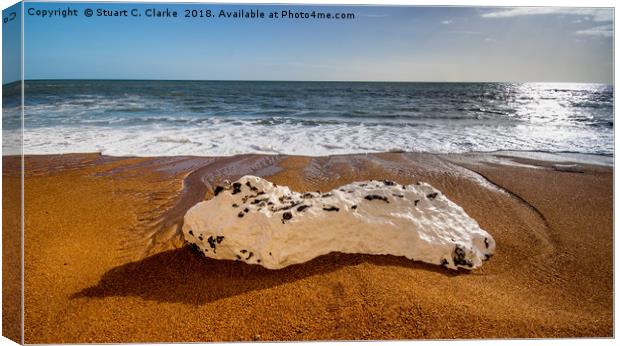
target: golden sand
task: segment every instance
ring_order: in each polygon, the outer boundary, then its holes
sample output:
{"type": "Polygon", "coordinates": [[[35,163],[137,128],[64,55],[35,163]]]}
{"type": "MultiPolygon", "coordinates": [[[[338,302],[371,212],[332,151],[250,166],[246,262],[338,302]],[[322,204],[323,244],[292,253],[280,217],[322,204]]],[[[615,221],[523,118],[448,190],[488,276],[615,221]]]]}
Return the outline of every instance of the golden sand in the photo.
{"type": "MultiPolygon", "coordinates": [[[[586,165],[581,173],[555,171],[544,162],[527,162],[540,168],[531,168],[471,162],[457,165],[447,157],[428,154],[388,153],[317,158],[249,155],[231,158],[106,158],[95,154],[27,157],[25,185],[25,343],[140,342],[270,340],[563,337],[591,336],[612,337],[613,287],[612,169],[586,165]],[[184,246],[176,228],[186,208],[209,196],[214,183],[252,172],[295,190],[327,190],[349,182],[370,179],[390,179],[404,184],[424,180],[448,195],[497,240],[497,254],[480,269],[471,272],[451,270],[391,256],[328,254],[307,263],[273,271],[239,262],[210,260],[184,246]]],[[[4,190],[18,178],[4,174],[4,190]]],[[[10,220],[3,218],[3,229],[11,227],[10,220]]]]}

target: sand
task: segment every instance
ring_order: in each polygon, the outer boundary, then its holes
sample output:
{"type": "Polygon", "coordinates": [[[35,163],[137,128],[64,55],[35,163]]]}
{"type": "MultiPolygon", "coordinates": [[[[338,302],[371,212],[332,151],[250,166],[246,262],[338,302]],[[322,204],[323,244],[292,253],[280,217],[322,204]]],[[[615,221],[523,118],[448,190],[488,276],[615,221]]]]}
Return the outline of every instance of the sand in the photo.
{"type": "MultiPolygon", "coordinates": [[[[379,154],[323,157],[319,158],[251,155],[223,158],[113,158],[92,154],[26,157],[25,198],[25,343],[39,343],[277,340],[468,338],[613,337],[613,285],[612,168],[582,164],[578,173],[556,170],[551,163],[520,159],[521,166],[482,161],[475,155],[443,155],[400,153],[379,154]],[[327,190],[356,180],[389,179],[400,183],[429,182],[466,210],[497,242],[496,255],[479,269],[456,271],[392,256],[330,254],[276,271],[239,262],[210,260],[186,247],[177,228],[186,208],[211,195],[213,186],[224,179],[235,179],[251,173],[297,190],[327,190]]],[[[4,189],[15,180],[5,166],[4,189]]],[[[3,218],[3,229],[10,228],[10,220],[3,218]]]]}

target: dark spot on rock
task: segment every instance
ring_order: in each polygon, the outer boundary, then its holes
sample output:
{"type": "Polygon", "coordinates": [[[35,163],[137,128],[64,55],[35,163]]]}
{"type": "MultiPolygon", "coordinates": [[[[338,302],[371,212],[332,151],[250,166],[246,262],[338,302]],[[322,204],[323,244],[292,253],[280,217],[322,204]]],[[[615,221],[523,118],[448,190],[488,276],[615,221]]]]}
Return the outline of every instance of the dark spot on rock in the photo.
{"type": "Polygon", "coordinates": [[[249,252],[248,257],[245,259],[248,260],[253,256],[253,252],[249,252]]]}
{"type": "Polygon", "coordinates": [[[238,204],[234,203],[232,205],[233,208],[237,208],[238,206],[238,204]]]}
{"type": "Polygon", "coordinates": [[[248,208],[244,208],[244,212],[247,213],[249,212],[249,209],[248,208]]]}
{"type": "Polygon", "coordinates": [[[272,256],[272,254],[273,253],[269,252],[269,255],[272,256]]]}
{"type": "Polygon", "coordinates": [[[307,192],[303,194],[302,198],[312,198],[315,196],[312,193],[308,192],[307,192]]]}
{"type": "Polygon", "coordinates": [[[192,230],[188,230],[190,231],[188,233],[193,236],[194,235],[192,230]]]}
{"type": "Polygon", "coordinates": [[[464,249],[457,245],[455,247],[453,258],[453,262],[455,265],[459,265],[467,267],[472,267],[473,265],[471,261],[465,258],[466,254],[464,249]]]}
{"type": "Polygon", "coordinates": [[[329,206],[327,207],[323,207],[323,210],[326,211],[334,211],[338,212],[339,210],[339,208],[334,206],[329,206]]]}
{"type": "Polygon", "coordinates": [[[403,185],[402,188],[404,190],[406,190],[406,185],[403,185]]]}
{"type": "Polygon", "coordinates": [[[242,183],[236,182],[232,184],[233,188],[232,195],[233,193],[233,195],[241,192],[242,183]]]}
{"type": "Polygon", "coordinates": [[[449,262],[448,261],[448,260],[444,258],[444,259],[441,260],[440,265],[444,267],[447,267],[449,262]]]}
{"type": "Polygon", "coordinates": [[[485,237],[484,242],[484,243],[487,249],[488,247],[489,249],[489,243],[488,238],[485,237]]]}
{"type": "Polygon", "coordinates": [[[311,206],[306,205],[302,205],[298,207],[297,206],[297,211],[300,212],[301,212],[310,207],[311,206]]]}
{"type": "Polygon", "coordinates": [[[283,220],[288,220],[292,219],[293,216],[292,213],[287,211],[288,212],[284,212],[282,216],[283,220]]]}
{"type": "Polygon", "coordinates": [[[484,256],[484,260],[487,261],[493,256],[490,254],[485,254],[484,256]]]}
{"type": "Polygon", "coordinates": [[[215,190],[214,191],[214,195],[216,196],[225,189],[221,186],[216,186],[215,190]]]}
{"type": "Polygon", "coordinates": [[[339,189],[339,191],[344,192],[346,191],[343,189],[339,189]]]}
{"type": "Polygon", "coordinates": [[[224,239],[226,237],[222,236],[217,236],[216,239],[216,241],[218,244],[221,243],[224,239]]]}
{"type": "Polygon", "coordinates": [[[240,260],[241,258],[241,256],[237,255],[236,256],[237,260],[240,260]]]}
{"type": "Polygon", "coordinates": [[[248,180],[245,185],[249,187],[251,191],[258,191],[258,188],[255,187],[251,185],[251,184],[248,180]]]}
{"type": "Polygon", "coordinates": [[[330,197],[333,195],[331,193],[327,193],[325,195],[324,193],[321,197],[323,198],[330,197]]]}
{"type": "Polygon", "coordinates": [[[267,204],[267,205],[271,205],[270,206],[274,204],[272,201],[268,201],[267,204]]]}
{"type": "Polygon", "coordinates": [[[456,244],[454,252],[454,256],[455,260],[459,260],[465,258],[465,254],[466,256],[464,249],[457,245],[456,244]]]}
{"type": "Polygon", "coordinates": [[[414,206],[417,206],[420,201],[421,200],[415,200],[414,202],[414,206]]]}
{"type": "Polygon", "coordinates": [[[258,191],[258,187],[257,189],[254,185],[253,187],[249,181],[247,183],[246,181],[246,186],[248,186],[249,187],[251,191],[258,191]]]}
{"type": "Polygon", "coordinates": [[[257,263],[261,263],[261,260],[259,259],[257,259],[257,263]]]}
{"type": "Polygon", "coordinates": [[[197,238],[201,241],[203,241],[203,236],[201,235],[197,238]]]}
{"type": "Polygon", "coordinates": [[[426,197],[430,199],[433,199],[437,197],[438,193],[430,193],[432,194],[427,194],[427,196],[426,197]]]}
{"type": "Polygon", "coordinates": [[[393,196],[401,198],[404,198],[404,195],[400,194],[393,194],[393,196]]]}
{"type": "Polygon", "coordinates": [[[200,252],[201,254],[201,251],[197,244],[193,243],[190,245],[190,249],[195,252],[200,252]]]}
{"type": "Polygon", "coordinates": [[[193,243],[190,246],[192,251],[199,252],[197,253],[202,253],[202,251],[198,245],[199,244],[193,243]]]}
{"type": "Polygon", "coordinates": [[[251,204],[258,204],[264,202],[265,202],[269,199],[267,198],[263,198],[265,199],[256,199],[251,202],[251,204]]]}
{"type": "Polygon", "coordinates": [[[243,212],[239,212],[238,215],[239,218],[241,218],[245,215],[244,214],[243,212]]]}
{"type": "Polygon", "coordinates": [[[368,195],[364,197],[365,199],[370,201],[375,200],[381,200],[387,203],[389,203],[388,198],[383,196],[372,194],[374,195],[368,195]]]}
{"type": "Polygon", "coordinates": [[[392,186],[396,185],[395,182],[388,180],[383,180],[384,185],[388,186],[392,186]]]}
{"type": "Polygon", "coordinates": [[[208,240],[207,238],[207,241],[212,249],[215,251],[216,247],[216,237],[212,236],[209,236],[208,240]]]}
{"type": "Polygon", "coordinates": [[[243,253],[247,253],[247,250],[243,249],[239,252],[243,253]]]}
{"type": "Polygon", "coordinates": [[[357,205],[353,205],[351,208],[355,210],[356,208],[357,210],[357,205]]]}
{"type": "Polygon", "coordinates": [[[277,212],[285,210],[289,210],[289,209],[293,208],[302,203],[301,201],[295,201],[297,202],[293,202],[289,205],[286,205],[274,210],[273,211],[273,212],[277,212]]]}
{"type": "Polygon", "coordinates": [[[261,191],[257,193],[257,196],[263,195],[266,193],[263,191],[261,191]]]}

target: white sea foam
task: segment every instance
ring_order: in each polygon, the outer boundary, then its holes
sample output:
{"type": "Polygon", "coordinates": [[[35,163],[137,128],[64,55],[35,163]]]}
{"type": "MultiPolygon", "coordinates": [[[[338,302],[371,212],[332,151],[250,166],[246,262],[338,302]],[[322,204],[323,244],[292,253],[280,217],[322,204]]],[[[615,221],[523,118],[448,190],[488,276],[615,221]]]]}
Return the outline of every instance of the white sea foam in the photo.
{"type": "Polygon", "coordinates": [[[458,206],[429,184],[400,185],[390,181],[370,181],[348,184],[324,194],[317,192],[299,193],[254,176],[245,176],[236,182],[219,187],[214,198],[199,203],[186,212],[183,230],[186,241],[196,245],[208,258],[238,260],[272,269],[278,269],[294,264],[306,262],[316,257],[334,252],[365,254],[388,254],[453,268],[476,269],[495,252],[495,240],[458,206]]]}
{"type": "Polygon", "coordinates": [[[453,127],[445,124],[436,127],[396,126],[392,124],[374,125],[338,123],[313,126],[290,124],[269,125],[246,120],[230,121],[218,121],[205,119],[200,125],[174,126],[114,126],[106,127],[83,124],[77,126],[27,127],[24,132],[24,153],[29,154],[55,154],[89,152],[100,152],[105,155],[120,156],[167,156],[184,155],[207,156],[227,156],[252,153],[317,156],[402,150],[441,153],[454,153],[503,150],[523,150],[557,152],[577,152],[599,154],[613,154],[613,132],[599,132],[589,128],[567,130],[561,127],[524,125],[510,128],[480,124],[453,127]]]}

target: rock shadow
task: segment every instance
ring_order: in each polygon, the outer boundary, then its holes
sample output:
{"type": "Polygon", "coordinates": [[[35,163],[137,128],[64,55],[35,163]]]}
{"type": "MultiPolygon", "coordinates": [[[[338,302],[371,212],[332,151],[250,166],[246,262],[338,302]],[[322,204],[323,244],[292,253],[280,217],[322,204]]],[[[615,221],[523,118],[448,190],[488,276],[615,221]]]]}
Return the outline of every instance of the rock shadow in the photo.
{"type": "Polygon", "coordinates": [[[182,248],[159,253],[135,262],[128,263],[112,269],[104,274],[97,285],[86,288],[72,295],[71,299],[83,298],[124,297],[141,297],[142,299],[161,302],[178,302],[195,305],[200,305],[252,291],[265,289],[312,276],[332,272],[347,266],[357,265],[365,262],[381,266],[396,266],[434,271],[447,276],[455,276],[467,272],[462,270],[456,271],[425,263],[412,261],[405,258],[387,255],[368,255],[331,253],[302,264],[293,265],[279,270],[270,270],[257,265],[250,265],[243,262],[210,259],[186,246],[182,248]]]}

